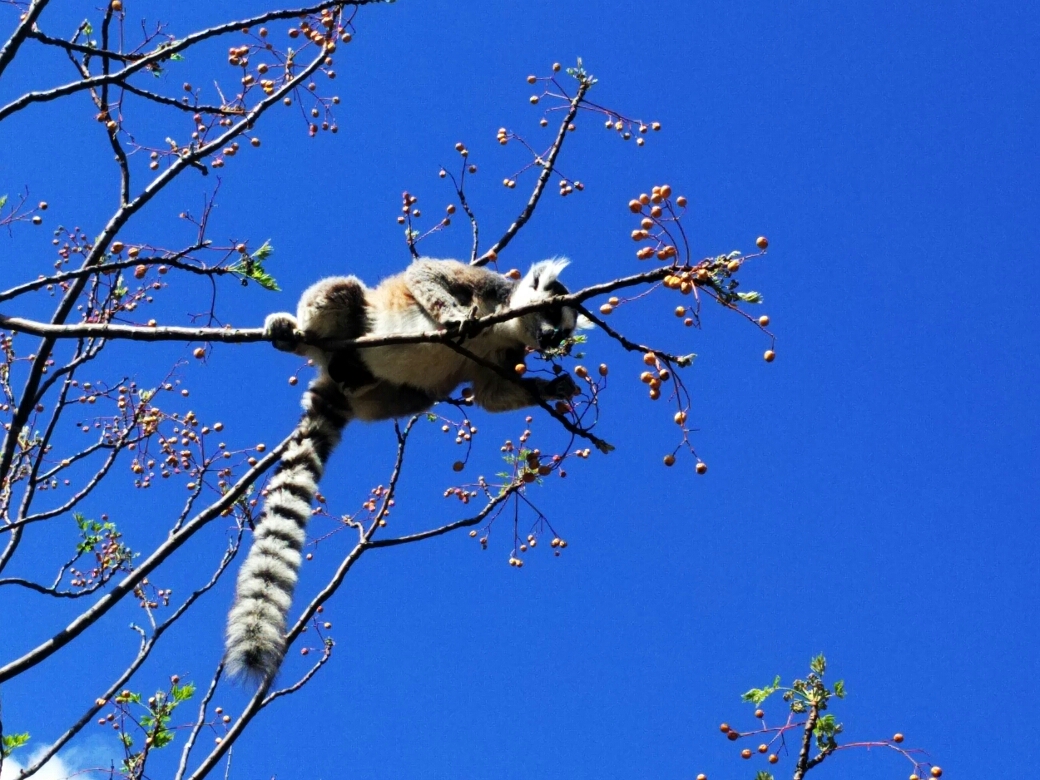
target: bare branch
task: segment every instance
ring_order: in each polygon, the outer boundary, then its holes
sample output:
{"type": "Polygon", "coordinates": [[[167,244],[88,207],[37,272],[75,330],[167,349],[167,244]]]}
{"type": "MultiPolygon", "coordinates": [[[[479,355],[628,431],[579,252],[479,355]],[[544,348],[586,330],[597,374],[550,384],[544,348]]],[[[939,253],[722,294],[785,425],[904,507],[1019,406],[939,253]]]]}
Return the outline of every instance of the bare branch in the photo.
{"type": "Polygon", "coordinates": [[[653,354],[662,360],[673,363],[681,367],[689,366],[696,355],[675,355],[644,345],[634,342],[612,328],[601,318],[593,314],[582,305],[576,308],[587,318],[620,344],[628,351],[653,354]]]}
{"type": "Polygon", "coordinates": [[[263,473],[274,464],[292,439],[292,434],[268,453],[217,501],[198,514],[181,529],[175,532],[132,572],[92,606],[75,619],[64,629],[21,657],[12,661],[0,668],[0,683],[9,680],[41,662],[74,639],[106,613],[125,596],[130,593],[155,569],[199,530],[230,507],[244,495],[248,487],[263,473]]]}
{"type": "Polygon", "coordinates": [[[14,58],[20,46],[29,35],[38,18],[50,0],[33,0],[21,21],[8,41],[0,49],[0,76],[14,58]]]}
{"type": "Polygon", "coordinates": [[[187,769],[187,763],[191,752],[201,730],[205,724],[205,719],[208,706],[215,692],[223,673],[224,665],[223,659],[217,666],[206,693],[201,702],[197,718],[182,750],[181,758],[173,780],[181,780],[187,769]]]}
{"type": "Polygon", "coordinates": [[[204,275],[231,273],[226,268],[217,267],[195,266],[180,260],[193,252],[209,247],[211,241],[202,241],[192,246],[166,257],[140,257],[119,261],[110,261],[100,266],[96,266],[58,273],[16,286],[0,293],[0,302],[12,299],[26,293],[66,281],[141,265],[165,264],[188,272],[204,275]]]}
{"type": "Polygon", "coordinates": [[[384,539],[374,539],[367,545],[372,548],[388,547],[420,541],[442,535],[461,528],[470,527],[481,523],[492,511],[520,489],[521,483],[511,485],[504,489],[502,493],[492,499],[477,515],[450,523],[438,528],[400,537],[384,539]]]}
{"type": "Polygon", "coordinates": [[[119,61],[130,62],[139,59],[145,55],[137,54],[126,54],[96,47],[77,43],[50,36],[38,30],[32,30],[28,33],[29,37],[44,44],[61,48],[70,53],[80,53],[90,56],[104,56],[119,61]]]}
{"type": "Polygon", "coordinates": [[[546,158],[542,163],[542,171],[537,179],[535,187],[528,202],[517,218],[510,226],[504,234],[483,256],[472,261],[472,265],[483,266],[492,260],[512,239],[532,216],[548,181],[554,169],[555,162],[561,149],[567,133],[592,82],[584,78],[579,81],[577,93],[571,100],[566,116],[560,126],[557,136],[546,158]]]}

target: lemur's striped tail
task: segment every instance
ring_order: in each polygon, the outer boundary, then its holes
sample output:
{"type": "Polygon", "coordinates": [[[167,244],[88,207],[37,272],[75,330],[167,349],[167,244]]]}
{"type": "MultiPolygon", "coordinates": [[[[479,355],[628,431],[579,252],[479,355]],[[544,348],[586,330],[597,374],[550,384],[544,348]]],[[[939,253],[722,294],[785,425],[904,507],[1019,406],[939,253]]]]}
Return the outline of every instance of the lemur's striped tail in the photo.
{"type": "Polygon", "coordinates": [[[327,377],[320,377],[310,384],[302,399],[304,411],[294,439],[285,451],[276,472],[268,484],[264,508],[255,532],[252,546],[238,575],[235,600],[227,621],[225,665],[230,676],[259,682],[275,674],[284,658],[286,622],[301,563],[301,552],[305,539],[305,527],[311,514],[311,505],[326,463],[351,415],[349,404],[335,383],[327,377]]]}

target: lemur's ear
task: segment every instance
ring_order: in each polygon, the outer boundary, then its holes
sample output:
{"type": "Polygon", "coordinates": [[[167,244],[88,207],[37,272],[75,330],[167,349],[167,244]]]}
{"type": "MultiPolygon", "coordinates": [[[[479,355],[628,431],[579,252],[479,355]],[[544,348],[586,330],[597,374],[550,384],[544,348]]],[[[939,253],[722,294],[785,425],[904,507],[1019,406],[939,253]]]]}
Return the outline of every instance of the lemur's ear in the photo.
{"type": "Polygon", "coordinates": [[[521,282],[522,286],[529,286],[537,290],[547,290],[549,285],[557,279],[559,275],[570,262],[565,258],[555,258],[534,263],[521,282]]]}

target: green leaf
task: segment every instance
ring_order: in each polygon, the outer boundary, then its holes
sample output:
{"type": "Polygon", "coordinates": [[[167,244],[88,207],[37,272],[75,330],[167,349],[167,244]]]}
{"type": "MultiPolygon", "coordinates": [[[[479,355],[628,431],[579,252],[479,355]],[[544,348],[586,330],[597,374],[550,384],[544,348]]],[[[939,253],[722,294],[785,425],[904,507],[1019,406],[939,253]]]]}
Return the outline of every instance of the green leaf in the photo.
{"type": "Polygon", "coordinates": [[[1,209],[6,205],[8,198],[9,197],[5,194],[6,195],[0,195],[0,209],[1,209]]]}
{"type": "Polygon", "coordinates": [[[767,698],[777,691],[780,685],[780,675],[775,677],[773,684],[761,689],[757,688],[751,689],[742,695],[742,701],[749,702],[758,705],[765,701],[767,698]]]}
{"type": "Polygon", "coordinates": [[[251,255],[254,261],[260,263],[264,262],[272,256],[274,252],[274,248],[270,243],[270,239],[268,239],[256,250],[251,255]]]}
{"type": "Polygon", "coordinates": [[[15,750],[25,745],[30,739],[30,735],[28,732],[12,734],[4,734],[0,748],[0,755],[7,757],[15,750]]]}
{"type": "Polygon", "coordinates": [[[195,685],[192,683],[188,683],[182,686],[174,685],[171,690],[171,695],[174,702],[179,703],[189,700],[193,695],[195,691],[195,685]]]}
{"type": "Polygon", "coordinates": [[[845,698],[846,693],[843,679],[839,681],[835,682],[833,691],[835,696],[839,698],[845,698]]]}
{"type": "Polygon", "coordinates": [[[774,780],[774,776],[770,773],[766,771],[759,771],[756,775],[755,780],[774,780]]]}
{"type": "Polygon", "coordinates": [[[763,298],[761,294],[755,291],[748,291],[746,292],[740,292],[736,293],[737,297],[744,302],[751,304],[758,304],[763,302],[763,298]]]}
{"type": "Polygon", "coordinates": [[[826,659],[822,653],[812,659],[810,666],[811,670],[817,674],[822,675],[826,669],[826,659]]]}
{"type": "Polygon", "coordinates": [[[184,56],[178,53],[173,53],[169,57],[171,61],[184,61],[184,56]]]}

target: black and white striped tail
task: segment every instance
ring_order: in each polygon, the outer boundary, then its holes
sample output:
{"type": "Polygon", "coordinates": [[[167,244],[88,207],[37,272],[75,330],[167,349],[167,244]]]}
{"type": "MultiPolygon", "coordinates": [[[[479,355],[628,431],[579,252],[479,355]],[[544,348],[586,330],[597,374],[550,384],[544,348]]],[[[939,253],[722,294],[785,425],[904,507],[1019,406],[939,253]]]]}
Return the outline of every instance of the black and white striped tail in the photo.
{"type": "Polygon", "coordinates": [[[350,417],[349,403],[334,382],[326,376],[314,380],[302,397],[304,411],[293,441],[284,452],[277,470],[268,485],[264,508],[254,534],[253,543],[238,576],[235,600],[227,621],[225,665],[230,676],[258,682],[275,674],[284,658],[286,622],[301,563],[301,551],[306,537],[305,528],[319,481],[329,457],[350,417]]]}

